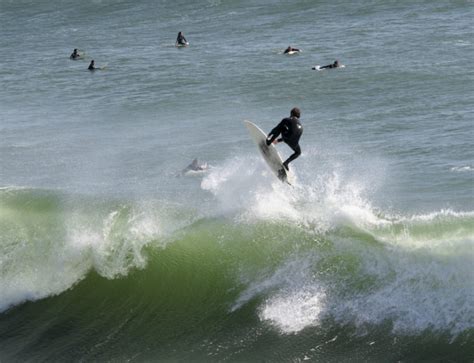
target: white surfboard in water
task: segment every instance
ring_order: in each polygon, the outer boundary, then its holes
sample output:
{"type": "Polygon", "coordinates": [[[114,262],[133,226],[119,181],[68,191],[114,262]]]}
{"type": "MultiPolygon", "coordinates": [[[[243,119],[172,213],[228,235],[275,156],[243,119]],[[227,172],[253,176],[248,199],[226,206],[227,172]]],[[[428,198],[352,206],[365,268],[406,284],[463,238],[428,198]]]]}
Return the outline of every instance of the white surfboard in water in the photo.
{"type": "Polygon", "coordinates": [[[263,158],[274,174],[282,181],[292,185],[294,181],[294,177],[292,173],[284,168],[282,159],[278,152],[273,144],[267,146],[266,141],[267,137],[265,133],[256,125],[250,121],[244,120],[245,125],[249,131],[252,139],[257,146],[263,158]]]}
{"type": "Polygon", "coordinates": [[[332,69],[345,68],[345,65],[339,65],[338,67],[332,68],[320,68],[323,66],[317,65],[316,65],[312,67],[312,70],[323,71],[321,70],[332,69]]]}

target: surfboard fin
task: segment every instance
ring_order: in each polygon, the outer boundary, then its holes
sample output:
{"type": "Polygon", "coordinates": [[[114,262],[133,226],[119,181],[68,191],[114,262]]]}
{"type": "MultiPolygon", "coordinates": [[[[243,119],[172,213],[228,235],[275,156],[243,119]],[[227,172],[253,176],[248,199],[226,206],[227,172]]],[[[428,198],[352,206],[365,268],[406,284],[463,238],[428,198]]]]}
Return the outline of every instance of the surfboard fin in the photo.
{"type": "Polygon", "coordinates": [[[287,175],[284,169],[283,168],[278,170],[278,178],[282,181],[286,181],[287,177],[287,175]]]}

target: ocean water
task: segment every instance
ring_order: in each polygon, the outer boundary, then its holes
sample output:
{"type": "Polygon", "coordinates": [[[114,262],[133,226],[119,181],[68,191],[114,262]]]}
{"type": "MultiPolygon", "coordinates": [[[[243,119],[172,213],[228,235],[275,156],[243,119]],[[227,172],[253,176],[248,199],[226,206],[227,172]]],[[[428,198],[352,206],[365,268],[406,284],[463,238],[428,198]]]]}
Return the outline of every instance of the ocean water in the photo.
{"type": "MultiPolygon", "coordinates": [[[[474,98],[473,1],[260,1],[0,0],[0,349],[0,361],[285,361],[349,362],[366,361],[474,361],[474,98]],[[267,132],[296,106],[302,110],[302,156],[291,164],[297,180],[293,188],[281,183],[268,170],[243,124],[247,118],[267,132]],[[195,157],[210,166],[206,172],[184,175],[180,173],[195,157]],[[312,66],[332,63],[336,58],[347,67],[313,72],[312,66]],[[191,45],[183,50],[173,47],[178,31],[183,31],[191,45]],[[71,62],[68,57],[75,47],[83,51],[84,59],[71,62]],[[303,51],[291,57],[281,54],[289,44],[303,51]],[[102,70],[90,72],[86,69],[92,58],[102,70]]],[[[284,158],[290,154],[288,146],[277,146],[284,158]]]]}

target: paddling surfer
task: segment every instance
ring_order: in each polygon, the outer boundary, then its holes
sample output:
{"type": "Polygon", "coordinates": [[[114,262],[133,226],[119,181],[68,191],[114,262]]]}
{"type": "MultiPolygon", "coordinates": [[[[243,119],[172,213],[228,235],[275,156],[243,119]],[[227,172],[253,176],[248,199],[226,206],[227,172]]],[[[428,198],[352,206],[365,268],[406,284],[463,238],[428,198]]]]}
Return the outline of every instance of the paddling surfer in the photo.
{"type": "Polygon", "coordinates": [[[291,52],[299,52],[300,50],[301,49],[290,47],[292,46],[289,46],[285,49],[284,54],[287,54],[291,52]]]}

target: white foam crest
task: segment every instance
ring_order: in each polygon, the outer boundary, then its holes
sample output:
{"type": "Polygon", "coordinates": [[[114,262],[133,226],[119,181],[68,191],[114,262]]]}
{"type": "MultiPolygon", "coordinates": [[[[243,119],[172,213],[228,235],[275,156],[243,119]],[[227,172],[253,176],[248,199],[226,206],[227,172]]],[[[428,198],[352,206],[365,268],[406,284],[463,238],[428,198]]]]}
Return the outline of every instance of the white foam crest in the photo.
{"type": "Polygon", "coordinates": [[[287,334],[292,333],[296,333],[310,326],[316,326],[319,324],[321,315],[325,310],[325,294],[311,286],[306,290],[284,292],[272,297],[266,301],[264,306],[261,311],[260,318],[270,322],[279,328],[282,332],[287,334]]]}
{"type": "MultiPolygon", "coordinates": [[[[387,248],[375,248],[374,244],[357,239],[339,238],[337,233],[328,237],[334,241],[333,249],[316,253],[305,251],[303,255],[290,257],[272,273],[262,272],[263,277],[256,280],[249,278],[243,282],[248,285],[234,305],[232,311],[260,296],[267,296],[259,310],[259,317],[286,334],[296,333],[305,328],[318,325],[323,317],[332,316],[342,324],[354,324],[362,335],[370,325],[379,325],[391,322],[395,333],[416,335],[425,331],[446,332],[454,336],[474,327],[474,239],[459,240],[455,243],[451,240],[437,239],[420,243],[409,233],[398,232],[398,236],[404,243],[398,243],[396,239],[387,239],[387,248]],[[327,262],[345,260],[345,256],[351,256],[345,261],[355,269],[354,283],[343,267],[340,274],[336,265],[330,274],[319,270],[320,266],[327,266],[327,262]]],[[[471,212],[440,211],[429,215],[415,216],[415,220],[429,220],[448,217],[470,216],[471,212]]]]}
{"type": "Polygon", "coordinates": [[[0,189],[1,192],[13,192],[21,190],[25,190],[29,189],[29,188],[25,186],[8,185],[6,186],[1,186],[0,189]]]}
{"type": "Polygon", "coordinates": [[[236,158],[214,168],[203,180],[200,187],[211,192],[219,202],[223,211],[240,212],[240,216],[245,222],[252,223],[257,220],[275,220],[315,229],[319,232],[329,229],[340,224],[349,222],[361,226],[370,226],[388,223],[375,212],[369,202],[362,197],[365,191],[364,185],[360,183],[343,181],[337,173],[318,176],[312,184],[308,185],[297,184],[292,187],[278,181],[259,158],[236,158]]]}
{"type": "Polygon", "coordinates": [[[441,210],[425,214],[415,215],[405,217],[401,216],[394,219],[394,222],[431,222],[435,220],[440,220],[450,218],[456,219],[465,218],[474,218],[474,211],[457,212],[450,209],[441,209],[441,210]]]}
{"type": "Polygon", "coordinates": [[[297,333],[305,328],[317,326],[323,317],[331,316],[342,324],[354,324],[360,334],[364,334],[371,325],[381,325],[391,321],[394,334],[416,335],[425,331],[450,333],[453,337],[474,327],[474,270],[472,269],[474,257],[472,240],[470,254],[460,251],[455,255],[437,254],[428,249],[413,251],[402,249],[374,249],[372,245],[361,244],[354,240],[349,243],[336,244],[333,251],[322,251],[291,257],[271,274],[262,273],[263,277],[255,281],[251,281],[233,306],[233,310],[260,296],[267,296],[259,309],[259,319],[268,322],[285,334],[297,333]],[[318,270],[340,254],[352,257],[346,260],[355,268],[355,276],[351,277],[344,268],[339,272],[336,266],[330,274],[318,270]],[[370,282],[361,285],[362,280],[370,282]]]}
{"type": "Polygon", "coordinates": [[[161,228],[159,222],[146,213],[136,210],[130,210],[128,207],[110,212],[104,220],[102,226],[85,228],[83,223],[69,229],[71,232],[69,240],[71,248],[77,248],[87,252],[91,260],[91,266],[101,275],[108,278],[113,278],[118,275],[126,275],[131,268],[144,268],[146,265],[146,257],[143,251],[143,247],[152,241],[158,239],[161,235],[161,228]]]}
{"type": "Polygon", "coordinates": [[[348,244],[345,240],[337,243],[338,248],[349,249],[350,253],[355,254],[363,264],[363,273],[379,281],[374,288],[334,303],[335,308],[331,313],[345,323],[354,322],[362,333],[369,324],[381,324],[387,320],[392,321],[394,333],[416,334],[426,330],[441,331],[448,331],[454,336],[474,326],[474,243],[473,212],[458,212],[448,209],[430,213],[409,216],[387,217],[384,222],[367,231],[386,244],[386,248],[382,250],[371,249],[370,245],[348,244]]]}
{"type": "Polygon", "coordinates": [[[332,316],[344,324],[355,324],[361,334],[369,324],[379,325],[391,320],[395,332],[415,334],[428,330],[448,332],[454,335],[474,327],[474,278],[473,227],[468,227],[474,212],[459,212],[448,209],[408,216],[382,214],[373,207],[366,196],[372,187],[362,180],[340,176],[339,172],[321,173],[309,183],[296,185],[293,189],[281,183],[269,173],[265,175],[265,165],[254,160],[236,159],[214,170],[202,186],[214,194],[220,203],[234,207],[248,224],[255,220],[274,220],[283,221],[321,232],[336,232],[328,237],[333,240],[333,251],[323,252],[321,258],[349,255],[357,274],[362,275],[354,284],[354,291],[341,293],[341,288],[346,289],[350,276],[339,275],[336,268],[334,277],[323,273],[323,282],[310,272],[317,267],[317,260],[311,255],[287,261],[274,272],[250,282],[234,304],[232,311],[260,296],[267,296],[260,308],[259,317],[285,333],[296,333],[307,327],[318,325],[323,316],[332,316]],[[341,226],[354,226],[386,244],[376,247],[362,238],[340,237],[337,229],[341,226]],[[361,279],[367,279],[368,283],[362,283],[361,279]]]}
{"type": "Polygon", "coordinates": [[[202,188],[211,192],[218,199],[222,212],[229,212],[244,211],[244,215],[250,213],[259,219],[272,219],[289,218],[296,221],[299,217],[299,215],[292,204],[293,200],[293,195],[287,185],[283,184],[279,181],[274,176],[258,158],[235,158],[225,163],[223,166],[215,167],[203,180],[201,184],[202,188]]]}
{"type": "MultiPolygon", "coordinates": [[[[355,323],[362,334],[368,325],[381,324],[388,319],[392,322],[394,333],[417,334],[426,330],[449,332],[454,336],[466,330],[474,328],[474,273],[472,269],[473,255],[467,256],[460,255],[454,258],[435,257],[425,254],[412,255],[408,253],[390,254],[385,255],[385,264],[377,264],[379,271],[371,271],[377,276],[386,275],[379,287],[364,293],[355,294],[350,298],[335,301],[334,307],[331,312],[336,318],[344,323],[355,323]]],[[[373,262],[364,261],[372,266],[367,270],[373,269],[373,262]]]]}
{"type": "Polygon", "coordinates": [[[56,244],[49,240],[45,240],[43,236],[32,237],[27,230],[21,231],[15,231],[17,238],[5,254],[5,249],[0,260],[1,273],[0,280],[0,312],[27,300],[35,300],[57,294],[69,288],[82,278],[89,268],[88,264],[77,251],[65,248],[62,243],[56,244]]]}
{"type": "Polygon", "coordinates": [[[0,313],[10,307],[28,300],[36,300],[61,293],[69,288],[82,278],[88,269],[86,264],[79,260],[73,256],[60,252],[53,256],[44,253],[42,256],[34,256],[35,261],[23,258],[16,268],[9,268],[8,272],[4,273],[0,281],[1,298],[0,299],[0,313]]]}
{"type": "Polygon", "coordinates": [[[312,267],[319,257],[311,254],[304,257],[297,257],[290,258],[274,272],[248,284],[248,286],[241,294],[230,311],[236,310],[253,299],[263,294],[269,295],[260,308],[259,316],[261,320],[267,321],[286,334],[298,332],[308,326],[313,326],[318,324],[322,313],[325,309],[325,294],[323,290],[312,276],[312,267]]]}
{"type": "MultiPolygon", "coordinates": [[[[235,311],[255,297],[261,294],[280,287],[283,285],[290,285],[293,281],[292,276],[296,274],[295,271],[301,271],[301,267],[305,272],[309,267],[309,260],[307,259],[303,261],[295,260],[289,261],[279,268],[276,272],[265,274],[262,278],[255,280],[251,277],[242,277],[244,283],[248,284],[247,288],[243,291],[231,309],[231,311],[235,311]]],[[[297,273],[298,276],[301,276],[301,273],[297,273]]]]}
{"type": "Polygon", "coordinates": [[[360,228],[371,228],[376,226],[387,225],[389,221],[381,217],[375,210],[369,201],[363,196],[366,192],[365,185],[357,181],[350,181],[342,180],[338,173],[334,173],[325,179],[325,187],[323,191],[323,201],[324,209],[330,213],[334,225],[339,225],[348,223],[356,226],[360,228]]]}
{"type": "Polygon", "coordinates": [[[63,225],[56,227],[60,230],[51,230],[47,234],[31,231],[29,226],[24,227],[22,223],[13,224],[10,231],[5,231],[8,241],[1,241],[2,253],[0,260],[0,311],[28,300],[35,300],[58,294],[68,289],[83,279],[90,270],[94,269],[103,276],[109,278],[127,274],[131,268],[144,268],[147,262],[143,247],[162,236],[162,228],[157,218],[144,211],[124,208],[110,212],[102,222],[96,223],[97,215],[91,216],[80,214],[74,214],[67,217],[63,225]]]}
{"type": "Polygon", "coordinates": [[[325,173],[321,172],[307,184],[297,184],[291,187],[278,181],[270,172],[258,157],[252,158],[235,158],[214,169],[202,182],[202,187],[214,194],[224,211],[232,211],[237,214],[238,220],[244,223],[254,223],[261,220],[290,224],[317,233],[324,233],[342,226],[351,226],[372,236],[377,240],[393,248],[415,249],[429,247],[433,250],[460,248],[469,251],[469,244],[465,242],[474,240],[474,229],[467,227],[474,216],[474,212],[457,212],[449,209],[409,216],[383,214],[374,208],[366,195],[373,186],[367,186],[365,182],[351,177],[343,177],[337,172],[325,173]]]}
{"type": "Polygon", "coordinates": [[[473,248],[472,244],[474,240],[474,212],[458,212],[447,209],[426,214],[422,214],[409,216],[398,216],[386,217],[390,222],[386,225],[374,228],[367,232],[374,236],[377,240],[393,248],[401,247],[408,250],[423,249],[432,253],[448,254],[456,250],[462,250],[467,252],[473,248]]]}
{"type": "Polygon", "coordinates": [[[456,166],[451,168],[450,171],[455,172],[469,172],[474,171],[474,167],[470,166],[456,166]]]}

